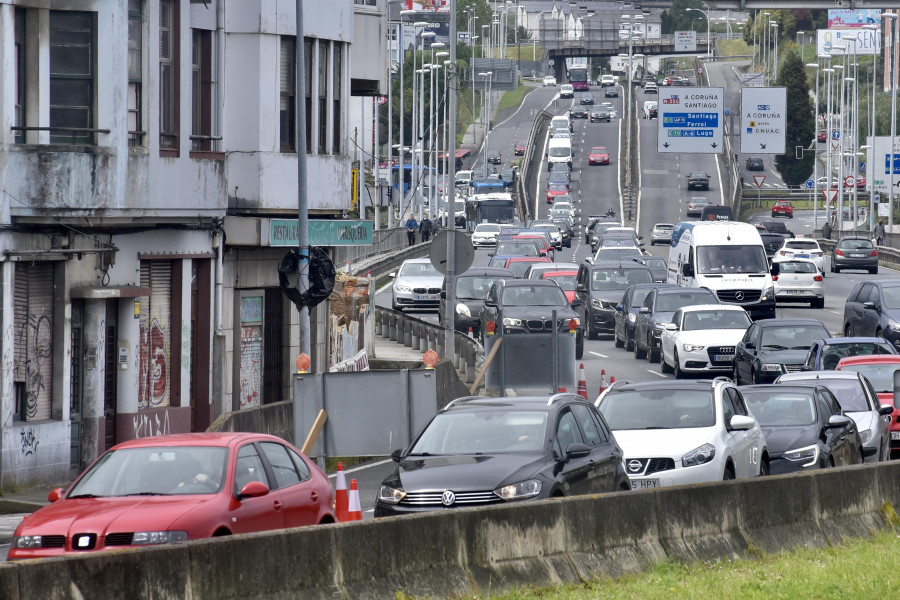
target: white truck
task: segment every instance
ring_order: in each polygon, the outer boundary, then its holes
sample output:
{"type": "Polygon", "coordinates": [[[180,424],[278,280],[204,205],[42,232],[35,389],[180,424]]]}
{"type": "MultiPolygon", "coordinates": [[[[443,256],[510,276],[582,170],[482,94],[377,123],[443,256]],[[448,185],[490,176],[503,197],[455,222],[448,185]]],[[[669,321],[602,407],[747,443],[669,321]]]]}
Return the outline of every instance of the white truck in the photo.
{"type": "Polygon", "coordinates": [[[764,247],[758,231],[752,224],[732,221],[710,221],[706,222],[678,222],[673,232],[668,262],[668,282],[687,287],[703,287],[712,290],[722,303],[739,305],[745,309],[752,318],[775,318],[774,285],[764,247]]]}

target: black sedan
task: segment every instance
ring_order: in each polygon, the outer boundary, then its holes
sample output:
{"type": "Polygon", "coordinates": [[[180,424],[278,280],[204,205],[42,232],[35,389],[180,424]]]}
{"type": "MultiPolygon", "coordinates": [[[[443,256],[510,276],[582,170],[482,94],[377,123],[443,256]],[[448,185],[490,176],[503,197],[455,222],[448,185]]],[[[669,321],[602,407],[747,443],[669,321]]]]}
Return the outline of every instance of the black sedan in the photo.
{"type": "Polygon", "coordinates": [[[488,150],[486,154],[486,159],[488,163],[497,165],[501,164],[502,160],[501,153],[496,150],[488,150]]]}
{"type": "Polygon", "coordinates": [[[391,457],[397,464],[396,470],[383,481],[376,500],[374,517],[381,517],[565,496],[630,490],[631,486],[623,466],[623,453],[604,419],[592,405],[576,394],[564,393],[549,397],[467,398],[454,401],[437,413],[406,450],[395,450],[391,457]]]}
{"type": "Polygon", "coordinates": [[[858,282],[851,290],[845,302],[843,318],[843,332],[845,336],[868,336],[883,337],[896,347],[900,347],[900,279],[883,279],[858,282]]]}
{"type": "MultiPolygon", "coordinates": [[[[495,267],[472,267],[457,277],[456,294],[456,306],[454,310],[454,329],[466,333],[471,329],[474,335],[478,335],[480,327],[480,315],[484,304],[484,300],[493,282],[499,279],[515,279],[514,273],[506,269],[495,267]]],[[[442,326],[446,307],[446,279],[445,277],[440,294],[440,302],[439,321],[442,326]]]]}
{"type": "Polygon", "coordinates": [[[570,110],[570,117],[574,119],[575,118],[588,119],[588,109],[578,105],[574,105],[570,110]]]}
{"type": "Polygon", "coordinates": [[[750,411],[760,424],[768,447],[771,475],[862,463],[862,446],[854,421],[844,413],[831,391],[825,385],[793,385],[785,384],[777,386],[765,385],[742,386],[740,390],[750,411]]]}
{"type": "Polygon", "coordinates": [[[825,326],[820,320],[803,318],[791,318],[787,319],[766,319],[754,322],[736,347],[732,379],[739,385],[747,383],[757,384],[774,382],[783,372],[795,372],[801,370],[811,346],[816,340],[832,337],[825,326]]]}
{"type": "Polygon", "coordinates": [[[671,321],[675,311],[686,306],[705,304],[720,304],[714,293],[704,288],[687,288],[675,286],[671,288],[657,288],[649,293],[637,315],[634,330],[634,357],[640,359],[646,356],[651,363],[659,361],[661,346],[661,334],[667,323],[671,321]]]}
{"type": "Polygon", "coordinates": [[[878,252],[871,239],[861,236],[842,236],[832,250],[831,263],[831,272],[838,273],[843,269],[866,270],[871,274],[878,274],[878,252]]]}
{"type": "Polygon", "coordinates": [[[618,97],[618,90],[617,86],[613,85],[614,86],[608,86],[604,88],[604,96],[608,98],[611,97],[618,97]]]}
{"type": "MultiPolygon", "coordinates": [[[[643,305],[644,301],[649,293],[661,285],[656,283],[646,283],[631,285],[626,291],[621,301],[616,307],[616,312],[614,316],[614,345],[619,348],[624,347],[626,351],[632,352],[634,347],[634,326],[638,312],[643,305]]],[[[675,287],[674,285],[664,284],[665,287],[675,287]]]]}

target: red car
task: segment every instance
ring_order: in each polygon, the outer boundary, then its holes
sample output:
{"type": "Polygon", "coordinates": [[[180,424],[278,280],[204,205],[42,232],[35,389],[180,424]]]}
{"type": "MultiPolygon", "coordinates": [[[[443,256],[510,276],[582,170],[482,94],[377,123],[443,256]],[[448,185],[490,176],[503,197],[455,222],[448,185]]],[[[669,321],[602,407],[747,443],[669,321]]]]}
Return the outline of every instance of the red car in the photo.
{"type": "Polygon", "coordinates": [[[541,273],[539,279],[555,281],[562,289],[566,296],[569,303],[574,302],[575,294],[576,281],[578,270],[562,270],[560,271],[545,271],[541,273]]]}
{"type": "Polygon", "coordinates": [[[526,141],[517,141],[514,146],[514,155],[520,156],[525,154],[527,143],[526,141]]]}
{"type": "Polygon", "coordinates": [[[772,207],[771,214],[773,218],[777,216],[783,216],[789,218],[793,218],[793,208],[791,202],[784,200],[777,201],[772,207]]]}
{"type": "Polygon", "coordinates": [[[566,195],[570,192],[567,185],[562,183],[549,183],[547,188],[546,195],[546,199],[548,204],[552,204],[555,197],[566,195]]]}
{"type": "Polygon", "coordinates": [[[328,477],[309,459],[282,439],[267,434],[238,433],[195,433],[143,438],[118,444],[99,457],[65,492],[61,487],[49,492],[50,504],[25,517],[15,531],[8,559],[38,558],[81,552],[139,547],[211,537],[334,522],[334,495],[328,477]]]}
{"type": "Polygon", "coordinates": [[[589,165],[609,165],[609,153],[605,147],[593,147],[589,153],[589,165]]]}
{"type": "Polygon", "coordinates": [[[900,451],[900,408],[894,404],[894,372],[900,369],[900,356],[885,354],[878,355],[853,356],[840,359],[836,368],[837,371],[846,370],[862,373],[869,380],[877,395],[882,406],[887,405],[893,406],[893,413],[891,414],[890,439],[891,458],[895,458],[900,451]]]}
{"type": "Polygon", "coordinates": [[[554,261],[547,257],[508,257],[503,267],[513,272],[513,273],[516,278],[522,278],[530,266],[537,263],[550,263],[554,261]]]}
{"type": "Polygon", "coordinates": [[[553,251],[554,247],[548,243],[548,239],[541,235],[519,234],[509,239],[516,240],[533,240],[537,242],[539,251],[541,256],[549,256],[549,253],[553,251]]]}
{"type": "Polygon", "coordinates": [[[817,136],[817,142],[826,142],[828,137],[828,133],[827,130],[823,129],[818,131],[817,136]]]}

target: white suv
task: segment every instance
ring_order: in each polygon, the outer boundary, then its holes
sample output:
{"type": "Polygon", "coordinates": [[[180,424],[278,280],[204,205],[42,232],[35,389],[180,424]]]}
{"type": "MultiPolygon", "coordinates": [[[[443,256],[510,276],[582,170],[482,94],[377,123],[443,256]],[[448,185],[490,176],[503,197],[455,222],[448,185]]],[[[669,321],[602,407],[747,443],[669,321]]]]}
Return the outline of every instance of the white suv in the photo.
{"type": "Polygon", "coordinates": [[[769,474],[769,456],[764,436],[758,423],[752,416],[738,388],[726,378],[718,378],[711,381],[661,381],[611,386],[594,403],[606,419],[624,453],[625,468],[634,490],[760,476],[769,474]]]}

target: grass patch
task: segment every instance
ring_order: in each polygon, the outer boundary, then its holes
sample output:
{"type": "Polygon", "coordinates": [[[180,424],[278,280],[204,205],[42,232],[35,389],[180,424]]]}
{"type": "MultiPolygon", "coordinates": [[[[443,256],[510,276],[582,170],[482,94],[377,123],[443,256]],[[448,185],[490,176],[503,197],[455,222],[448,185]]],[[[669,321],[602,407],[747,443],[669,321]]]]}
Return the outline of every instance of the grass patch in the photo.
{"type": "Polygon", "coordinates": [[[475,105],[473,110],[471,89],[462,88],[457,95],[457,108],[458,112],[457,125],[457,134],[456,147],[460,148],[466,132],[472,124],[480,115],[480,95],[476,97],[475,105]]]}
{"type": "Polygon", "coordinates": [[[900,550],[900,537],[892,530],[876,533],[873,538],[851,540],[842,545],[816,549],[801,549],[763,556],[757,559],[719,560],[700,564],[684,565],[669,560],[646,572],[614,579],[600,579],[590,583],[542,588],[522,588],[505,594],[486,596],[471,596],[468,600],[593,600],[597,599],[688,600],[711,597],[720,600],[790,600],[800,598],[826,600],[852,598],[895,598],[900,592],[900,585],[889,568],[877,569],[871,565],[891,565],[900,550]]]}
{"type": "Polygon", "coordinates": [[[520,84],[515,90],[505,92],[498,105],[498,113],[511,108],[519,106],[523,100],[526,94],[536,88],[520,84]]]}
{"type": "Polygon", "coordinates": [[[719,53],[722,57],[737,56],[747,56],[752,54],[750,46],[742,39],[731,39],[729,40],[721,40],[717,42],[716,47],[719,53]]]}

